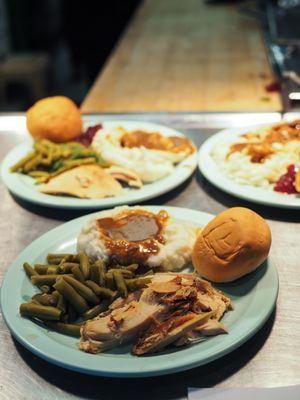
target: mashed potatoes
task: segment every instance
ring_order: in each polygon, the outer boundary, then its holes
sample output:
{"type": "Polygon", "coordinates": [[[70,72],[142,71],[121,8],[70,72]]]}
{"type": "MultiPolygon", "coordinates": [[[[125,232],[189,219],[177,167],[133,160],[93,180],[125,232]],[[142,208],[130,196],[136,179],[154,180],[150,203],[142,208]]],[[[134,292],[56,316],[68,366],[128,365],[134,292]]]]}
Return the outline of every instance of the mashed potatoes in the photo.
{"type": "MultiPolygon", "coordinates": [[[[157,253],[150,253],[149,257],[142,263],[152,268],[160,268],[166,270],[178,270],[188,263],[191,259],[192,250],[199,228],[194,227],[177,220],[170,216],[164,222],[162,233],[163,240],[155,243],[158,247],[157,253]]],[[[98,214],[97,218],[90,221],[84,226],[78,238],[77,245],[77,250],[86,252],[91,259],[102,259],[107,262],[117,255],[107,245],[105,239],[101,234],[97,222],[98,219],[117,219],[127,211],[140,210],[144,211],[143,207],[131,207],[125,206],[123,207],[118,207],[112,210],[103,211],[98,214]]],[[[137,260],[128,258],[128,264],[135,262],[137,260]]],[[[136,241],[131,241],[135,247],[139,246],[136,241]]]]}
{"type": "Polygon", "coordinates": [[[175,164],[183,160],[186,156],[186,152],[174,152],[162,150],[151,149],[143,147],[122,147],[121,142],[122,137],[126,131],[121,127],[116,127],[109,130],[99,130],[94,139],[92,144],[96,151],[100,153],[105,160],[110,164],[126,168],[135,171],[141,178],[143,182],[152,182],[162,178],[173,172],[175,164]]]}
{"type": "Polygon", "coordinates": [[[232,140],[220,142],[213,148],[211,155],[215,162],[219,165],[220,171],[239,184],[244,185],[250,185],[268,190],[273,190],[275,184],[283,174],[285,174],[289,165],[296,165],[299,163],[300,147],[300,124],[297,120],[289,123],[285,122],[271,126],[259,129],[253,132],[249,132],[239,136],[234,143],[232,140]]]}
{"type": "Polygon", "coordinates": [[[281,175],[285,173],[288,165],[299,163],[299,157],[296,152],[292,152],[282,150],[272,155],[263,163],[255,163],[251,162],[251,157],[243,151],[233,153],[228,156],[230,149],[230,144],[224,142],[215,147],[212,152],[211,155],[214,160],[220,167],[220,171],[239,184],[244,185],[250,185],[269,190],[273,190],[274,183],[277,182],[281,175]]]}

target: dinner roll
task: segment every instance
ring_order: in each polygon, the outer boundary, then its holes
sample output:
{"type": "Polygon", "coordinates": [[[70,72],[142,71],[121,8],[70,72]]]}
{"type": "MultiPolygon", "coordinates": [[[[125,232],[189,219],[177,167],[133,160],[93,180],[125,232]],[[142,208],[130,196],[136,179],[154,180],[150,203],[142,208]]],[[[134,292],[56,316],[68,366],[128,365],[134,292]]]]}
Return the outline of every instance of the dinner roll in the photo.
{"type": "Polygon", "coordinates": [[[269,227],[265,220],[250,209],[239,207],[234,207],[223,212],[218,215],[206,225],[197,238],[193,248],[192,257],[193,266],[202,277],[214,282],[228,282],[233,281],[253,271],[267,258],[271,243],[271,232],[269,227]]]}
{"type": "Polygon", "coordinates": [[[66,142],[74,139],[81,134],[82,128],[82,120],[80,111],[72,100],[63,96],[55,96],[51,97],[45,98],[35,103],[26,113],[27,120],[26,120],[28,132],[36,139],[47,139],[56,142],[66,142]]]}

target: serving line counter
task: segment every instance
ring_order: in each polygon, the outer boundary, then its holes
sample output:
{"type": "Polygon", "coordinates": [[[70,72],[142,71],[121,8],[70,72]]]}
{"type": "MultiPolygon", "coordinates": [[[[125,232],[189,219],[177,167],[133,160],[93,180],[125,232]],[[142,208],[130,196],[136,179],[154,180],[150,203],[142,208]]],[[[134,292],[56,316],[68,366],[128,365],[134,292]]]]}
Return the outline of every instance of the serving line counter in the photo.
{"type": "MultiPolygon", "coordinates": [[[[45,399],[104,398],[143,399],[161,398],[176,399],[186,399],[187,387],[252,387],[256,386],[267,387],[300,384],[300,375],[298,365],[300,354],[300,316],[297,310],[300,300],[300,275],[298,265],[300,254],[298,243],[300,235],[300,212],[261,206],[243,201],[226,194],[211,185],[196,171],[192,178],[169,193],[152,200],[146,204],[168,205],[190,208],[216,214],[228,207],[240,205],[251,208],[267,219],[271,226],[273,237],[271,256],[278,270],[280,281],[280,291],[276,309],[262,329],[251,339],[232,353],[210,364],[188,371],[172,375],[138,380],[101,378],[83,375],[54,366],[33,355],[12,338],[2,319],[0,322],[1,362],[0,371],[0,397],[4,399],[41,398],[45,399]]],[[[2,279],[10,264],[22,249],[42,234],[65,221],[79,216],[80,212],[40,207],[12,198],[1,182],[0,225],[2,234],[0,244],[0,274],[2,279]]],[[[178,113],[174,114],[158,113],[146,113],[142,114],[95,114],[85,115],[84,119],[92,124],[107,119],[118,119],[141,120],[163,124],[180,130],[193,140],[198,148],[206,138],[220,129],[262,123],[271,123],[279,121],[282,116],[278,113],[178,113]]],[[[10,149],[25,139],[25,114],[7,114],[0,116],[0,156],[1,160],[10,149]]],[[[282,117],[289,119],[296,116],[287,114],[282,117]]]]}
{"type": "Polygon", "coordinates": [[[262,36],[260,22],[240,11],[236,3],[218,2],[208,2],[196,0],[146,0],[142,2],[103,68],[96,79],[81,106],[82,112],[126,112],[151,111],[282,111],[280,92],[276,91],[268,91],[267,87],[273,82],[275,78],[268,60],[262,36]]]}

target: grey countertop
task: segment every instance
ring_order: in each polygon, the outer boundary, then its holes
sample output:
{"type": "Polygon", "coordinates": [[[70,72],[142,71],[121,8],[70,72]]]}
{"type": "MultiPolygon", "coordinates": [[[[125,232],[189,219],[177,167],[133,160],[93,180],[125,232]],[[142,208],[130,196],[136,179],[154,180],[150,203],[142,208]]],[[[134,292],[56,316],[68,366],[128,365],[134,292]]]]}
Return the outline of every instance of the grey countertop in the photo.
{"type": "MultiPolygon", "coordinates": [[[[300,212],[266,207],[248,203],[221,192],[210,184],[196,171],[193,177],[176,189],[146,203],[187,207],[212,213],[218,213],[228,207],[240,205],[249,207],[268,219],[273,233],[271,256],[278,270],[280,278],[280,291],[276,309],[261,330],[245,344],[227,356],[204,366],[177,374],[153,378],[133,379],[115,379],[95,377],[72,372],[50,364],[32,354],[12,338],[4,322],[0,316],[0,399],[71,399],[76,398],[99,399],[177,399],[186,398],[187,387],[209,387],[213,386],[228,387],[271,387],[300,384],[299,360],[300,356],[300,273],[299,264],[300,212]]],[[[79,211],[58,210],[35,206],[12,197],[0,182],[0,223],[1,234],[0,249],[0,277],[1,281],[10,264],[20,251],[40,235],[63,222],[81,215],[79,211]]],[[[198,147],[210,135],[218,130],[227,127],[279,121],[280,115],[276,113],[254,114],[155,114],[114,115],[113,118],[141,119],[165,124],[181,130],[194,140],[198,147]]],[[[23,140],[25,133],[25,119],[23,115],[7,115],[0,117],[0,160],[12,148],[23,140]]],[[[92,122],[110,118],[111,115],[92,115],[85,117],[92,122]]]]}

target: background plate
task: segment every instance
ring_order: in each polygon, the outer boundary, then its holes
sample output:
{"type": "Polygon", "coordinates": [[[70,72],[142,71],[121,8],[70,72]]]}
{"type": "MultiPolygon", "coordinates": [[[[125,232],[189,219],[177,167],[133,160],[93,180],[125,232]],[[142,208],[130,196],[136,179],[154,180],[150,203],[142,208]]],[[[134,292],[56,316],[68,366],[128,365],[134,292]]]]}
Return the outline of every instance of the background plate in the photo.
{"type": "MultiPolygon", "coordinates": [[[[146,184],[140,189],[126,189],[122,196],[99,199],[81,199],[63,196],[53,196],[39,192],[32,178],[18,173],[10,173],[9,168],[31,150],[32,146],[32,142],[28,136],[28,140],[15,148],[9,152],[3,161],[1,171],[3,181],[9,190],[15,195],[25,200],[33,203],[50,207],[74,209],[94,209],[109,208],[117,205],[126,204],[131,204],[148,200],[163,194],[173,189],[178,186],[191,176],[197,165],[197,153],[191,155],[177,165],[174,170],[173,173],[153,183],[146,184]]],[[[122,126],[127,130],[137,129],[149,131],[157,131],[166,136],[185,136],[176,130],[161,125],[139,121],[117,120],[115,121],[105,121],[101,122],[105,130],[117,126],[122,126]]],[[[92,125],[86,122],[85,126],[92,125]]]]}
{"type": "Polygon", "coordinates": [[[241,134],[251,130],[255,130],[262,127],[262,125],[257,125],[253,126],[240,128],[234,128],[223,130],[215,134],[204,142],[198,153],[198,165],[201,172],[207,180],[220,189],[234,196],[257,203],[277,207],[281,207],[293,209],[300,209],[300,198],[290,195],[282,194],[248,185],[242,185],[235,182],[221,172],[220,168],[213,159],[210,154],[214,147],[226,141],[231,142],[235,142],[241,134]]]}
{"type": "MultiPolygon", "coordinates": [[[[14,337],[27,348],[35,354],[54,364],[73,370],[90,374],[115,377],[137,377],[161,375],[181,371],[207,363],[232,351],[248,339],[265,323],[275,306],[279,285],[277,272],[270,260],[254,272],[230,284],[215,285],[231,297],[234,304],[234,310],[226,314],[222,321],[229,329],[229,334],[209,338],[202,342],[188,347],[167,350],[156,355],[141,357],[131,356],[129,346],[124,346],[108,352],[96,355],[84,353],[78,350],[77,345],[78,340],[44,328],[25,318],[21,318],[18,311],[20,303],[28,300],[36,291],[22,269],[22,264],[25,260],[32,264],[42,262],[48,252],[75,252],[76,239],[82,227],[90,218],[95,217],[97,213],[75,219],[48,232],[26,247],[10,267],[6,274],[1,291],[1,305],[4,318],[14,337]]],[[[210,214],[183,208],[149,206],[145,207],[156,212],[165,208],[169,213],[178,219],[203,226],[214,216],[210,214]]]]}

